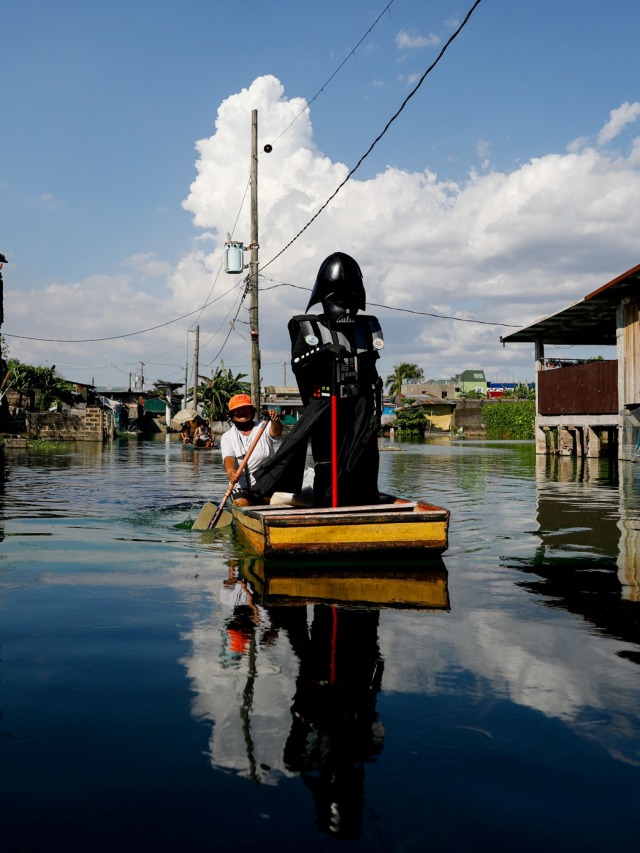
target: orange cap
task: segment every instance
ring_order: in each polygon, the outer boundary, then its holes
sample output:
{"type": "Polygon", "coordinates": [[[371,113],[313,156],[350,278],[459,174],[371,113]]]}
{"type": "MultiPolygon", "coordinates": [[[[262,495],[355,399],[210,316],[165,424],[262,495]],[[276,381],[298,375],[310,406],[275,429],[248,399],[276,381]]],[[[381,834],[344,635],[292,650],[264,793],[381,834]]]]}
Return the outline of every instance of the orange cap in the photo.
{"type": "Polygon", "coordinates": [[[255,408],[249,395],[245,394],[238,394],[231,397],[228,407],[230,411],[240,408],[249,406],[255,409],[255,408]]]}

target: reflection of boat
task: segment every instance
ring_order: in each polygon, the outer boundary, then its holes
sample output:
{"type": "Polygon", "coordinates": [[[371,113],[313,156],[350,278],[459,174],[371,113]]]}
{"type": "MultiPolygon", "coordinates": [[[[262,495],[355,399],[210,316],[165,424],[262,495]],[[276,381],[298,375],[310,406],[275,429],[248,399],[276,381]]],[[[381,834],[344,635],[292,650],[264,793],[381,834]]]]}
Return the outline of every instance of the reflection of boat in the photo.
{"type": "MultiPolygon", "coordinates": [[[[439,557],[414,563],[409,571],[405,561],[394,572],[392,560],[373,560],[276,561],[255,557],[242,559],[233,567],[262,608],[270,626],[268,641],[259,645],[259,653],[267,649],[273,654],[275,643],[285,638],[300,664],[291,703],[289,730],[282,757],[286,771],[298,774],[312,795],[316,809],[316,825],[334,839],[359,839],[365,807],[365,767],[383,751],[385,730],[376,708],[385,664],[379,648],[378,633],[381,610],[386,607],[406,607],[433,610],[449,610],[446,568],[439,557]]],[[[245,729],[247,743],[252,743],[248,705],[245,729]]],[[[241,695],[253,697],[255,683],[241,695]]],[[[282,719],[276,733],[287,729],[282,719]]]]}
{"type": "Polygon", "coordinates": [[[414,502],[380,494],[381,504],[343,507],[303,508],[279,504],[245,507],[231,506],[231,511],[240,532],[255,552],[266,557],[319,556],[359,552],[410,551],[440,553],[448,547],[449,510],[421,502],[414,502]]]}
{"type": "Polygon", "coordinates": [[[377,607],[440,610],[449,610],[448,576],[442,560],[436,559],[426,565],[397,569],[389,568],[389,564],[335,563],[324,563],[320,566],[266,562],[260,558],[243,561],[241,571],[256,591],[264,607],[303,603],[315,603],[353,605],[371,605],[377,607]]]}

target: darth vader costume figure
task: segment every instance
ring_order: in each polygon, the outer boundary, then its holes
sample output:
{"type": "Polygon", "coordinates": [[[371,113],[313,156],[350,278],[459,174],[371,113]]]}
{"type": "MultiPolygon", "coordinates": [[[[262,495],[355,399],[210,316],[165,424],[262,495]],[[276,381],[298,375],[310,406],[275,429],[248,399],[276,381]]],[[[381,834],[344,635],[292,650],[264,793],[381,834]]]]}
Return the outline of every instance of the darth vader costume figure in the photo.
{"type": "Polygon", "coordinates": [[[299,492],[302,484],[307,447],[310,438],[315,470],[313,497],[313,506],[330,506],[334,504],[332,481],[332,430],[337,429],[337,498],[334,505],[347,506],[377,502],[379,458],[377,440],[381,413],[382,381],[377,373],[376,362],[384,345],[382,332],[377,317],[357,313],[365,308],[365,293],[362,274],[358,263],[347,254],[336,252],[326,258],[320,267],[307,309],[321,302],[323,313],[293,316],[288,325],[292,349],[292,368],[296,378],[304,407],[302,416],[269,464],[262,469],[256,489],[266,497],[276,491],[299,492]],[[332,397],[336,399],[337,425],[332,417],[332,397]]]}

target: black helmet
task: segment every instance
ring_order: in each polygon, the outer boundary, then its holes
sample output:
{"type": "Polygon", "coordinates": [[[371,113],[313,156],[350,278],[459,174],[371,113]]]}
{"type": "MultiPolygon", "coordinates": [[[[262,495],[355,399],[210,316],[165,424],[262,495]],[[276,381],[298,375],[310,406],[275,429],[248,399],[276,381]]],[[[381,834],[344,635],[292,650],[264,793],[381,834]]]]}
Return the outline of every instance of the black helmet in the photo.
{"type": "Polygon", "coordinates": [[[363,283],[363,277],[358,263],[350,256],[341,252],[335,252],[326,258],[320,266],[311,296],[306,311],[320,301],[324,309],[330,313],[329,307],[339,304],[341,308],[348,309],[354,314],[360,309],[364,310],[366,306],[366,296],[363,283]]]}

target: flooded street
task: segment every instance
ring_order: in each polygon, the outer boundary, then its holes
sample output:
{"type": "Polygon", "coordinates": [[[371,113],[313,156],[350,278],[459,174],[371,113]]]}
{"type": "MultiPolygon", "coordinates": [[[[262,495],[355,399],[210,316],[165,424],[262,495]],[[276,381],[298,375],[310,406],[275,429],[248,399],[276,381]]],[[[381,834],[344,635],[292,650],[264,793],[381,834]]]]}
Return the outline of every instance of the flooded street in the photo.
{"type": "Polygon", "coordinates": [[[45,453],[8,451],[9,475],[0,498],[0,819],[3,851],[327,850],[332,848],[394,851],[525,850],[637,850],[637,793],[640,781],[640,466],[597,460],[535,458],[533,443],[451,441],[447,438],[382,445],[380,487],[385,491],[446,506],[451,510],[450,547],[442,558],[421,563],[358,561],[285,571],[251,555],[232,528],[200,533],[179,526],[226,486],[219,451],[195,453],[166,438],[66,448],[45,453]]]}

